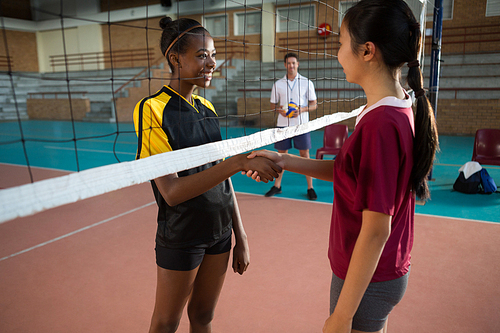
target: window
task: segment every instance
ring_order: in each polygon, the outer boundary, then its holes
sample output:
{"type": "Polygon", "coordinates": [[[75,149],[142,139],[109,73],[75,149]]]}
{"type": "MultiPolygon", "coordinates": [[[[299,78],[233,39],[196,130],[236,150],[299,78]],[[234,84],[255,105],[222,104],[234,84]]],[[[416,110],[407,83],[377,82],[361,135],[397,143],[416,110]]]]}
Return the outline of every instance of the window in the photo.
{"type": "Polygon", "coordinates": [[[341,1],[339,4],[339,28],[341,25],[341,23],[345,14],[348,9],[355,5],[358,1],[341,1]]]}
{"type": "MultiPolygon", "coordinates": [[[[453,7],[454,1],[452,0],[443,0],[442,4],[443,8],[443,20],[451,20],[453,17],[453,7]]],[[[428,22],[432,22],[433,20],[434,6],[434,1],[427,1],[427,6],[426,19],[428,22]]]]}
{"type": "MultiPolygon", "coordinates": [[[[406,4],[407,3],[415,17],[418,22],[421,22],[421,13],[423,8],[423,4],[421,0],[405,0],[406,4]]],[[[430,2],[434,3],[435,0],[425,0],[427,4],[426,5],[427,10],[429,6],[432,6],[430,2]]]]}
{"type": "MultiPolygon", "coordinates": [[[[420,21],[420,16],[422,5],[421,0],[405,0],[405,1],[411,9],[417,21],[420,21]]],[[[443,0],[443,19],[452,19],[453,5],[453,0],[443,0]]],[[[339,5],[339,16],[340,14],[339,27],[345,14],[348,9],[359,1],[341,1],[339,5]]],[[[432,21],[433,19],[433,11],[434,9],[433,0],[427,0],[427,7],[426,19],[432,21]]]]}
{"type": "Polygon", "coordinates": [[[209,32],[212,36],[222,36],[229,35],[228,23],[227,16],[226,14],[220,14],[222,15],[217,15],[205,16],[204,19],[204,26],[209,32]]]}
{"type": "Polygon", "coordinates": [[[485,15],[486,17],[491,16],[500,16],[500,0],[487,0],[486,9],[486,13],[485,15]]]}
{"type": "Polygon", "coordinates": [[[261,23],[262,15],[261,11],[251,11],[247,12],[243,12],[235,13],[235,35],[240,35],[261,34],[261,23]]]}
{"type": "Polygon", "coordinates": [[[316,29],[315,22],[315,6],[311,5],[303,5],[305,6],[283,7],[277,9],[277,31],[279,32],[294,31],[316,29]]]}

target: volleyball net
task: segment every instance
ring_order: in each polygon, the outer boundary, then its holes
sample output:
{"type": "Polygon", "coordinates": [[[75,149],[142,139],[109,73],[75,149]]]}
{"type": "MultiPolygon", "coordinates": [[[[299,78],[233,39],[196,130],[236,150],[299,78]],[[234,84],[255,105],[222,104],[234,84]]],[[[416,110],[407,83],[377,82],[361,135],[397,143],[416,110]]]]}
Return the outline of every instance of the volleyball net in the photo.
{"type": "MultiPolygon", "coordinates": [[[[0,190],[0,223],[99,195],[266,146],[286,138],[317,130],[334,123],[342,122],[351,124],[366,100],[360,87],[347,82],[337,59],[338,33],[343,14],[355,1],[231,1],[217,2],[196,1],[197,7],[190,2],[174,2],[170,7],[146,2],[144,6],[122,9],[117,1],[104,1],[96,11],[63,7],[64,1],[52,7],[30,9],[41,21],[30,29],[37,34],[38,66],[30,64],[35,70],[27,71],[20,68],[25,60],[18,52],[23,43],[16,39],[16,22],[2,16],[1,22],[5,63],[0,63],[3,97],[0,127],[5,128],[0,143],[0,163],[25,164],[31,183],[0,190]],[[223,140],[200,146],[177,150],[134,161],[137,137],[132,125],[132,114],[136,103],[168,84],[171,73],[159,47],[161,31],[157,23],[165,15],[175,18],[191,17],[203,24],[213,37],[217,53],[217,65],[210,89],[197,89],[195,93],[211,101],[217,111],[223,140]],[[310,122],[276,129],[276,112],[270,108],[271,85],[286,74],[283,58],[288,51],[297,54],[300,62],[299,73],[313,81],[317,97],[318,108],[309,114],[310,122]],[[49,163],[54,150],[72,152],[74,167],[69,175],[34,182],[31,167],[65,168],[49,163]],[[31,130],[31,121],[52,120],[65,128],[64,135],[56,125],[49,137],[31,130]],[[105,130],[82,134],[78,129],[84,124],[106,123],[105,130]],[[115,160],[95,161],[87,154],[105,149],[115,160]],[[46,164],[41,165],[34,159],[44,155],[46,164]],[[126,146],[121,141],[125,136],[129,141],[126,146]]],[[[425,2],[407,1],[425,29],[425,2]]]]}

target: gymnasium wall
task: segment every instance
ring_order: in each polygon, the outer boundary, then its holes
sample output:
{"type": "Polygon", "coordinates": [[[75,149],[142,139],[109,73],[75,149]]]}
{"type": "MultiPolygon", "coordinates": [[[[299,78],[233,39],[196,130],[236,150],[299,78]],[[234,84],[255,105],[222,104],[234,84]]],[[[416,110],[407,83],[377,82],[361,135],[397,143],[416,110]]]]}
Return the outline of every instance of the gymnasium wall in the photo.
{"type": "MultiPolygon", "coordinates": [[[[36,33],[39,59],[39,72],[66,71],[66,66],[63,61],[59,61],[59,66],[52,67],[50,57],[67,54],[68,55],[75,55],[85,53],[98,53],[102,52],[103,41],[100,34],[100,25],[96,24],[89,24],[71,28],[64,29],[64,41],[61,30],[57,30],[41,31],[36,33]]],[[[102,64],[96,63],[87,63],[83,66],[80,64],[71,64],[71,61],[68,67],[70,71],[103,69],[102,64]]]]}
{"type": "Polygon", "coordinates": [[[476,99],[472,100],[452,100],[440,99],[438,103],[437,121],[439,134],[444,135],[458,135],[471,136],[475,135],[476,130],[482,128],[500,128],[500,100],[480,100],[476,99]]]}
{"type": "MultiPolygon", "coordinates": [[[[443,40],[441,49],[442,53],[467,53],[490,52],[500,52],[500,20],[499,16],[495,16],[485,17],[487,0],[454,0],[453,9],[453,15],[452,19],[443,19],[443,40]],[[472,41],[478,41],[482,40],[485,41],[480,43],[472,41]],[[481,26],[490,26],[486,27],[481,28],[481,26]]],[[[425,50],[427,54],[430,54],[430,39],[429,36],[425,50]]],[[[426,26],[428,29],[432,28],[432,21],[428,21],[426,26]]]]}
{"type": "MultiPolygon", "coordinates": [[[[155,60],[162,57],[159,47],[161,31],[158,24],[160,17],[124,22],[110,26],[109,31],[107,24],[100,25],[96,24],[66,29],[66,53],[109,51],[111,40],[112,50],[136,49],[149,47],[153,49],[155,60]],[[148,26],[148,38],[146,43],[145,26],[148,26]]],[[[500,100],[446,100],[440,99],[437,118],[440,134],[463,135],[473,135],[476,129],[488,127],[500,128],[500,100]]],[[[28,32],[8,30],[5,33],[9,47],[9,55],[13,58],[12,71],[42,72],[52,71],[49,61],[49,55],[63,54],[61,31],[28,32]]],[[[479,29],[470,27],[481,25],[500,25],[499,17],[485,17],[486,0],[454,0],[453,20],[443,20],[444,36],[446,41],[464,40],[463,36],[450,36],[450,34],[463,34],[466,29],[446,30],[448,28],[468,26],[467,31],[473,35],[479,29]]],[[[261,55],[261,35],[234,36],[234,13],[244,12],[244,9],[227,10],[229,32],[227,40],[246,41],[246,54],[235,52],[233,56],[250,60],[259,60],[261,55]]],[[[464,44],[444,43],[442,47],[443,53],[500,51],[500,42],[493,41],[485,43],[468,43],[464,44]]],[[[316,34],[315,29],[298,32],[277,32],[274,41],[279,45],[288,39],[290,43],[300,37],[300,46],[307,40],[314,42],[326,40],[316,34]]],[[[334,32],[338,27],[338,14],[332,10],[320,11],[316,2],[316,23],[331,22],[334,32]]],[[[127,2],[115,0],[109,2],[113,10],[140,4],[133,1],[127,2]]],[[[223,51],[224,40],[215,38],[220,59],[226,58],[223,51]]],[[[326,0],[327,5],[337,8],[339,0],[326,0]]],[[[5,43],[0,43],[0,56],[6,56],[5,43]]],[[[142,67],[147,65],[147,61],[133,63],[133,67],[142,67]]],[[[480,32],[498,31],[498,27],[483,28],[480,32]]],[[[329,35],[327,41],[333,44],[337,41],[335,36],[329,35]]],[[[284,53],[276,51],[274,56],[281,61],[284,53]]],[[[201,22],[202,14],[188,16],[201,22]]],[[[207,15],[223,14],[225,11],[211,12],[207,15]]],[[[117,67],[130,67],[131,63],[123,63],[117,67]]],[[[427,28],[431,27],[433,23],[427,22],[427,28]]],[[[232,52],[239,50],[234,46],[232,52]]],[[[429,52],[431,48],[427,47],[425,51],[429,52]]],[[[288,7],[285,5],[277,8],[288,7]]]]}
{"type": "MultiPolygon", "coordinates": [[[[36,33],[31,32],[27,32],[7,30],[5,32],[7,43],[9,46],[8,53],[12,60],[12,71],[19,71],[38,72],[39,70],[36,33]]],[[[3,30],[0,30],[2,33],[2,42],[0,42],[0,57],[4,58],[7,54],[4,41],[3,40],[3,30]]],[[[2,66],[0,70],[4,71],[8,70],[7,66],[2,66]]]]}
{"type": "Polygon", "coordinates": [[[485,17],[487,0],[454,0],[453,20],[443,20],[443,28],[461,26],[475,26],[480,25],[499,24],[499,17],[495,16],[485,17]]]}
{"type": "MultiPolygon", "coordinates": [[[[440,99],[438,102],[437,122],[438,132],[440,135],[465,136],[474,136],[477,130],[483,128],[500,128],[500,100],[479,100],[475,99],[471,100],[440,99]]],[[[342,122],[348,126],[350,131],[354,130],[355,119],[350,119],[342,122]]],[[[350,105],[338,105],[347,112],[350,105]]]]}
{"type": "MultiPolygon", "coordinates": [[[[500,51],[500,41],[492,41],[481,43],[454,43],[459,41],[470,40],[477,33],[496,32],[496,35],[486,35],[480,38],[498,39],[500,26],[483,28],[470,28],[470,26],[499,24],[498,16],[494,17],[485,17],[486,5],[486,0],[454,0],[453,20],[443,20],[444,38],[442,49],[443,53],[500,51]],[[468,26],[467,33],[472,36],[464,37],[465,29],[446,30],[447,28],[460,27],[468,26]]],[[[34,32],[7,31],[7,39],[16,43],[9,42],[10,52],[20,62],[14,65],[15,70],[26,71],[37,71],[37,65],[39,71],[45,72],[51,70],[48,57],[52,55],[63,54],[61,34],[55,30],[37,33],[39,38],[38,51],[34,41],[34,32]],[[33,54],[39,55],[40,63],[34,60],[33,54]]],[[[72,35],[66,38],[67,46],[66,53],[75,53],[109,51],[110,47],[108,29],[108,24],[100,25],[101,36],[97,35],[94,27],[92,32],[87,28],[80,27],[75,30],[68,29],[67,34],[72,35]],[[75,43],[74,41],[85,41],[75,43]]],[[[146,48],[145,29],[135,29],[126,25],[133,26],[146,27],[146,20],[127,21],[111,27],[111,49],[116,50],[122,50],[146,48]]],[[[318,43],[326,42],[334,55],[336,51],[332,46],[336,45],[337,40],[336,36],[331,35],[326,38],[318,36],[315,28],[303,31],[277,32],[275,38],[275,43],[280,47],[298,48],[306,43],[318,43]]],[[[235,46],[240,44],[233,43],[233,49],[228,48],[227,52],[235,52],[233,56],[237,58],[245,58],[249,60],[259,60],[261,53],[261,36],[253,34],[242,36],[234,36],[234,16],[236,12],[243,12],[245,9],[227,10],[229,33],[226,39],[247,42],[245,55],[235,46]]],[[[338,30],[338,14],[331,7],[338,8],[338,0],[326,0],[328,7],[313,3],[316,7],[316,25],[325,22],[331,23],[334,31],[338,30]]],[[[160,32],[158,25],[159,17],[149,19],[148,41],[155,51],[155,57],[161,55],[158,49],[158,44],[160,32]]],[[[279,60],[283,58],[285,50],[277,49],[274,57],[279,60]]],[[[123,7],[123,3],[119,1],[111,2],[112,7],[123,7]]],[[[0,55],[5,55],[4,43],[0,43],[0,55]]],[[[202,21],[202,14],[189,16],[199,21],[202,21]]],[[[218,11],[206,15],[213,15],[225,13],[218,11]]],[[[432,22],[427,22],[427,28],[432,28],[432,22]]],[[[126,67],[130,65],[123,63],[118,67],[126,67]]],[[[217,39],[220,45],[224,44],[223,40],[217,39]]],[[[425,50],[428,54],[431,48],[427,46],[425,50]]],[[[285,4],[276,8],[288,8],[285,4]]],[[[133,66],[144,66],[140,62],[133,66]]],[[[302,7],[309,3],[301,3],[302,7]]],[[[218,50],[222,51],[218,44],[218,50]]]]}
{"type": "MultiPolygon", "coordinates": [[[[160,17],[122,22],[108,26],[104,24],[100,26],[103,43],[103,52],[110,52],[110,40],[113,52],[121,50],[145,49],[149,48],[153,48],[153,59],[159,59],[162,55],[159,46],[161,35],[161,30],[159,26],[160,17]],[[147,32],[147,39],[146,36],[146,26],[148,27],[147,32]]],[[[148,67],[148,60],[144,57],[142,60],[134,61],[133,65],[130,61],[117,62],[113,64],[113,67],[123,68],[128,67],[148,67]]],[[[106,69],[111,67],[110,63],[105,63],[106,69]]]]}

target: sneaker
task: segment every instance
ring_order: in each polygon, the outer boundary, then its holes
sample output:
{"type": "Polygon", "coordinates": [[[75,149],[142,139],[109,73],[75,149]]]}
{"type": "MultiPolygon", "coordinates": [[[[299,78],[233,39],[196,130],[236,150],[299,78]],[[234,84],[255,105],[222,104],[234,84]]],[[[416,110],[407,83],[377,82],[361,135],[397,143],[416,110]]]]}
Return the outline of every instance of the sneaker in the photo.
{"type": "Polygon", "coordinates": [[[317,199],[317,195],[314,189],[312,188],[307,190],[307,196],[309,200],[315,200],[317,199]]]}
{"type": "Polygon", "coordinates": [[[278,188],[276,186],[272,186],[272,187],[265,195],[265,197],[269,197],[273,196],[277,194],[281,194],[282,193],[281,188],[282,187],[278,188]]]}

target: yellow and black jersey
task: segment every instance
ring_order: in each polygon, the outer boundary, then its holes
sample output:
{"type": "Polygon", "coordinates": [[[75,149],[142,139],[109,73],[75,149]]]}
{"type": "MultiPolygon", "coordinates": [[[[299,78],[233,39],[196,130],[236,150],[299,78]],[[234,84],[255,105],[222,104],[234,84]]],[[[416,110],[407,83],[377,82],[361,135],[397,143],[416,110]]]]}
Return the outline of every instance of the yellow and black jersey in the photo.
{"type": "MultiPolygon", "coordinates": [[[[157,154],[222,140],[217,115],[213,106],[208,100],[196,95],[192,95],[193,105],[169,87],[165,86],[159,92],[143,99],[136,105],[133,116],[135,128],[138,138],[137,159],[144,158],[157,154]]],[[[170,248],[176,248],[194,246],[216,240],[232,226],[232,215],[234,208],[229,182],[226,180],[203,194],[171,208],[161,195],[154,181],[151,182],[158,206],[158,226],[156,239],[157,245],[170,248]]],[[[204,170],[220,162],[216,161],[198,167],[178,172],[179,177],[187,176],[204,170]]]]}

